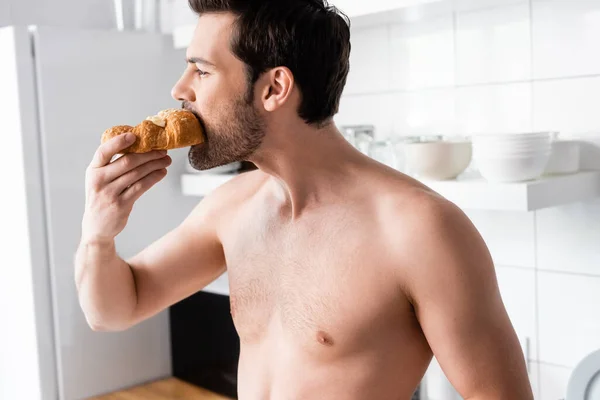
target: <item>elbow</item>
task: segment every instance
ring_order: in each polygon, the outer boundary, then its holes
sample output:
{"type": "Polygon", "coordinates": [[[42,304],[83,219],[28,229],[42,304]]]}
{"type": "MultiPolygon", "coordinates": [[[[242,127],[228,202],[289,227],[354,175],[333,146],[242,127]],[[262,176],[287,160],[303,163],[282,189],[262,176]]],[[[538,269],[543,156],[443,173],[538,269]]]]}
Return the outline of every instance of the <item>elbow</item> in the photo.
{"type": "Polygon", "coordinates": [[[108,332],[111,330],[109,330],[103,325],[98,324],[94,323],[88,323],[89,326],[92,331],[97,332],[108,332]]]}
{"type": "Polygon", "coordinates": [[[89,324],[91,330],[95,332],[114,333],[126,331],[129,328],[125,326],[111,326],[96,324],[89,324]]]}
{"type": "Polygon", "coordinates": [[[113,333],[121,332],[125,331],[130,328],[130,324],[118,323],[105,323],[93,320],[86,318],[88,325],[92,331],[96,332],[113,333]]]}
{"type": "Polygon", "coordinates": [[[91,319],[87,317],[86,316],[86,320],[88,325],[92,331],[97,332],[111,332],[111,330],[107,325],[91,319]]]}
{"type": "Polygon", "coordinates": [[[111,313],[103,312],[96,307],[92,307],[88,302],[83,301],[80,302],[85,320],[90,329],[95,332],[122,332],[127,330],[133,326],[134,322],[132,316],[128,313],[125,315],[121,315],[122,313],[113,316],[111,313]]]}

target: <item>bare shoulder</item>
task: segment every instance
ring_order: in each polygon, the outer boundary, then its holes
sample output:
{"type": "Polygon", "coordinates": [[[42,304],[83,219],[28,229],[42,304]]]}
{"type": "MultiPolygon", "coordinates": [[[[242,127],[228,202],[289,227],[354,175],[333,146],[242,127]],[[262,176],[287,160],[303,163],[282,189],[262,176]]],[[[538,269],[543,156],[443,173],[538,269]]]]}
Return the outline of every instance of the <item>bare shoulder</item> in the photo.
{"type": "Polygon", "coordinates": [[[378,203],[379,214],[378,218],[386,244],[394,260],[400,260],[396,264],[401,281],[405,283],[407,291],[411,292],[411,283],[419,280],[436,279],[446,274],[457,276],[475,276],[493,278],[494,271],[493,264],[489,251],[482,237],[465,213],[457,206],[421,183],[405,178],[397,180],[397,184],[387,185],[378,203]]]}
{"type": "Polygon", "coordinates": [[[401,231],[407,230],[411,232],[412,237],[415,233],[419,236],[428,236],[447,229],[468,231],[462,233],[471,234],[476,233],[467,216],[460,208],[424,184],[412,178],[402,174],[387,173],[384,177],[375,180],[377,186],[370,192],[377,193],[377,209],[384,228],[397,229],[391,221],[402,221],[401,231]],[[385,221],[390,221],[389,225],[385,221]]]}

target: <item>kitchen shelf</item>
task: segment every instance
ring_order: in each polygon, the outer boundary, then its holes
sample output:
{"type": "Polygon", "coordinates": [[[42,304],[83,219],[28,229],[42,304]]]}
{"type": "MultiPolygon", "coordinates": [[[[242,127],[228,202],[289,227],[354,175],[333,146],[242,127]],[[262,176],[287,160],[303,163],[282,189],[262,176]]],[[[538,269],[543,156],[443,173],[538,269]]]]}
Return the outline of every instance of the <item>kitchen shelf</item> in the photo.
{"type": "MultiPolygon", "coordinates": [[[[465,176],[456,180],[446,181],[421,181],[426,185],[461,208],[468,209],[519,211],[532,211],[596,198],[600,198],[600,171],[584,171],[573,174],[545,177],[530,182],[501,184],[489,183],[479,176],[465,176]]],[[[205,196],[221,185],[233,178],[237,174],[184,174],[181,179],[183,194],[190,196],[205,196]]]]}
{"type": "Polygon", "coordinates": [[[532,211],[591,199],[600,197],[600,171],[584,171],[573,174],[543,177],[534,181],[518,183],[489,183],[481,177],[466,177],[461,179],[449,181],[423,181],[423,183],[461,208],[468,209],[519,211],[532,211]]]}
{"type": "Polygon", "coordinates": [[[181,180],[182,191],[185,196],[195,196],[204,197],[220,186],[237,176],[239,174],[221,174],[199,173],[195,173],[191,174],[186,174],[182,175],[181,180]]]}

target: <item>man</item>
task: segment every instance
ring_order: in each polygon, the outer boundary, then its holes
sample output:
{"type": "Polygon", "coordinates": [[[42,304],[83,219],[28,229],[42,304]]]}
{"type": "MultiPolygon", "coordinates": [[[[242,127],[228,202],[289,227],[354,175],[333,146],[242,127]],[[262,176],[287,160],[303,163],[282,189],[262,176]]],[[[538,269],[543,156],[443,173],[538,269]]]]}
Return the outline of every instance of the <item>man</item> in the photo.
{"type": "Polygon", "coordinates": [[[346,142],[333,123],[349,68],[350,38],[348,21],[321,0],[190,0],[190,5],[200,16],[187,56],[189,65],[171,93],[189,110],[194,112],[205,127],[208,143],[190,148],[189,161],[196,169],[205,169],[240,160],[252,160],[260,169],[241,175],[206,197],[180,226],[129,260],[123,260],[115,253],[114,238],[122,231],[136,199],[165,176],[170,159],[165,153],[129,154],[111,163],[112,157],[129,144],[125,134],[99,147],[88,169],[86,179],[87,194],[82,237],[76,260],[76,277],[81,305],[93,330],[123,331],[198,291],[227,270],[229,274],[232,316],[241,341],[238,390],[240,399],[409,400],[434,355],[453,384],[465,399],[533,399],[522,351],[499,294],[494,268],[487,248],[475,228],[459,209],[420,183],[361,154],[346,142]]]}

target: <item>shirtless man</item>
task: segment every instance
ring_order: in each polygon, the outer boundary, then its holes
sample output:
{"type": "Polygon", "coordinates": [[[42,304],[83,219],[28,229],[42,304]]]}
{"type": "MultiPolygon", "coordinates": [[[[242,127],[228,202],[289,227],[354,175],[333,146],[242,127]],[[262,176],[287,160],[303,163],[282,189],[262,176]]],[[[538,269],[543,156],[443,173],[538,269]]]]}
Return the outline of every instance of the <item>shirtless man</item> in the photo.
{"type": "Polygon", "coordinates": [[[187,54],[188,66],[171,94],[199,117],[206,128],[208,143],[190,148],[189,161],[196,169],[205,169],[239,160],[251,160],[260,170],[244,173],[205,198],[181,225],[131,259],[123,260],[115,252],[114,239],[124,228],[135,200],[165,176],[170,157],[161,152],[127,155],[111,163],[112,157],[128,145],[125,134],[99,147],[86,173],[86,203],[81,242],[76,257],[76,282],[83,311],[92,329],[100,331],[123,331],[202,289],[227,270],[229,274],[232,316],[241,341],[238,394],[241,400],[409,400],[434,355],[450,380],[464,399],[533,399],[524,357],[499,293],[493,263],[481,236],[458,208],[418,182],[361,154],[348,144],[332,122],[349,69],[349,22],[319,0],[190,0],[200,19],[187,54]]]}

